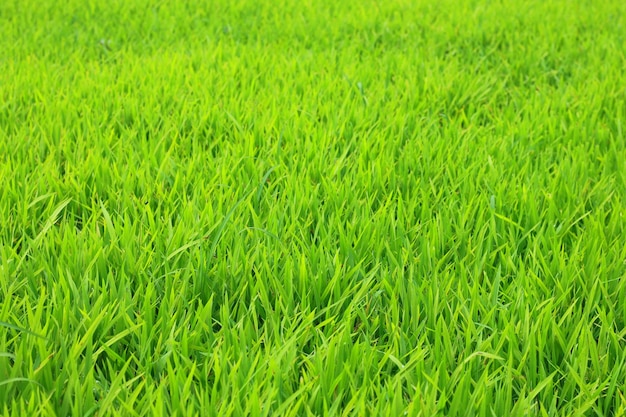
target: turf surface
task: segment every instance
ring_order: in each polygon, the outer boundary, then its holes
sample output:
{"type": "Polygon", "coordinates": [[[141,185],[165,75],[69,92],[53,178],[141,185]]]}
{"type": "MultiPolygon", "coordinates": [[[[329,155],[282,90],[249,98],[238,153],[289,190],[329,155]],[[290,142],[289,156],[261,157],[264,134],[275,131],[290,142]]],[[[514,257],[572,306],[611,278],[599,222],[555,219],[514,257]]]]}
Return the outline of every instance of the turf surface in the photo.
{"type": "Polygon", "coordinates": [[[510,0],[499,1],[291,1],[3,0],[0,4],[0,412],[6,415],[108,416],[119,415],[308,416],[312,415],[467,416],[618,416],[626,414],[626,3],[620,1],[510,0]]]}

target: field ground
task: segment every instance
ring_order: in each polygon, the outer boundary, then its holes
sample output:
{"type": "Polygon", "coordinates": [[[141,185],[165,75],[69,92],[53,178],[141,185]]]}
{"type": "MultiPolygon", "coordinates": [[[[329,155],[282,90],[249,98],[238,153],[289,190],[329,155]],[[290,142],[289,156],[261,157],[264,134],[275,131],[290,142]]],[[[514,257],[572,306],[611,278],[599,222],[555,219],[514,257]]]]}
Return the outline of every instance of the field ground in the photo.
{"type": "Polygon", "coordinates": [[[626,1],[511,0],[269,1],[5,0],[0,2],[0,413],[7,415],[106,416],[110,415],[309,416],[315,415],[462,416],[624,416],[626,409],[626,1]]]}

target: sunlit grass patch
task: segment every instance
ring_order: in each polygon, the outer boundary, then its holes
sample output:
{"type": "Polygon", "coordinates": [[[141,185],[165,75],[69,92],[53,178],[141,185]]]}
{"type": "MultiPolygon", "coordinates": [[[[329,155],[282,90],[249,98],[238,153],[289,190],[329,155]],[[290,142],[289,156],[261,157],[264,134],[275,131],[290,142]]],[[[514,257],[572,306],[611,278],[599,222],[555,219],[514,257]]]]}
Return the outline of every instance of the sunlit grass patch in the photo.
{"type": "Polygon", "coordinates": [[[0,3],[0,410],[7,415],[356,415],[424,416],[623,415],[626,411],[626,272],[625,7],[620,2],[508,1],[493,3],[470,1],[208,2],[66,2],[6,0],[0,3]]]}

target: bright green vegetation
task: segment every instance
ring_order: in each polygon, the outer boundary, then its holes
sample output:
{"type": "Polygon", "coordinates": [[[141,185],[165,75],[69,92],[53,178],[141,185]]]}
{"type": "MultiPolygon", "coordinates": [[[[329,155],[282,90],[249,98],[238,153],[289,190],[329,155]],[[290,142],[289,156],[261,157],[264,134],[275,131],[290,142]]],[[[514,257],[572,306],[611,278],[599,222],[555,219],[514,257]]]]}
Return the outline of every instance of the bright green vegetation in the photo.
{"type": "Polygon", "coordinates": [[[626,3],[619,1],[305,1],[68,1],[2,0],[0,10],[0,413],[11,415],[105,416],[114,415],[310,416],[314,415],[465,416],[617,416],[626,414],[626,3]]]}

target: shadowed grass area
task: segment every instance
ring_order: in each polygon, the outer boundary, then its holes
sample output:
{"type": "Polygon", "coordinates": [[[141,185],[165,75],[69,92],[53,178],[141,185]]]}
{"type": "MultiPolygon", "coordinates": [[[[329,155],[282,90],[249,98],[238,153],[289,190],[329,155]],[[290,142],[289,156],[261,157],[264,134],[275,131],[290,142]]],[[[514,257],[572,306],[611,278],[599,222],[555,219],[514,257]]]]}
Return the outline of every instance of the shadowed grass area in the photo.
{"type": "Polygon", "coordinates": [[[0,412],[6,415],[106,416],[111,415],[310,416],[314,415],[465,416],[621,416],[626,414],[626,103],[626,3],[615,1],[336,1],[95,1],[5,0],[0,3],[0,412]]]}

